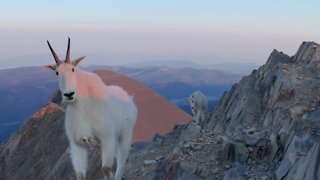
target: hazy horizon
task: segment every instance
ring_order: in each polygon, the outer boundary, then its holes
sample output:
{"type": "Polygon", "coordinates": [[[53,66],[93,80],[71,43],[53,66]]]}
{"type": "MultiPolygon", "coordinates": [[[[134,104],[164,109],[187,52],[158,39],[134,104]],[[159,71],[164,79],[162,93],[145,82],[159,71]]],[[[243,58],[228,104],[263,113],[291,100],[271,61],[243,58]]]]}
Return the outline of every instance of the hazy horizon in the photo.
{"type": "Polygon", "coordinates": [[[82,1],[57,1],[53,3],[49,1],[4,1],[0,8],[0,40],[0,61],[7,61],[21,57],[21,61],[27,56],[48,55],[47,63],[53,62],[45,40],[49,40],[56,51],[63,59],[67,43],[67,37],[71,36],[71,57],[87,55],[89,60],[91,55],[111,58],[103,60],[113,65],[120,65],[147,61],[176,60],[192,61],[204,65],[224,62],[233,63],[249,63],[264,64],[272,50],[276,49],[292,56],[303,41],[311,41],[320,42],[320,25],[316,23],[320,16],[317,12],[320,2],[314,1],[280,1],[256,2],[248,0],[239,2],[235,1],[226,1],[222,2],[205,0],[199,1],[192,0],[182,1],[181,0],[156,2],[144,0],[134,2],[129,0],[117,1],[90,2],[82,1]]]}

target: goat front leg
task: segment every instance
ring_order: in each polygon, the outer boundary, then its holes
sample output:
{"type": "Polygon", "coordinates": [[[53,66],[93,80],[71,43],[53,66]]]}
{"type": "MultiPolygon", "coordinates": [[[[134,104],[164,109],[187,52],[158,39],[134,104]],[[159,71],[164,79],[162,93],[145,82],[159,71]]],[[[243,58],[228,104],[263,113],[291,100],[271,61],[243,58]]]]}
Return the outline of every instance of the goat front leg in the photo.
{"type": "Polygon", "coordinates": [[[202,112],[201,110],[197,110],[196,113],[194,121],[195,124],[199,124],[202,112]]]}
{"type": "Polygon", "coordinates": [[[115,144],[114,140],[109,141],[105,140],[101,142],[101,147],[102,165],[102,173],[104,174],[105,180],[112,180],[113,178],[112,167],[114,162],[115,154],[115,144]]]}
{"type": "Polygon", "coordinates": [[[79,146],[75,144],[71,144],[70,149],[71,158],[73,167],[76,173],[77,180],[85,180],[86,176],[87,162],[87,155],[88,153],[86,148],[79,146]]]}
{"type": "Polygon", "coordinates": [[[193,110],[192,113],[193,113],[192,122],[195,123],[196,123],[196,121],[197,111],[193,110]]]}

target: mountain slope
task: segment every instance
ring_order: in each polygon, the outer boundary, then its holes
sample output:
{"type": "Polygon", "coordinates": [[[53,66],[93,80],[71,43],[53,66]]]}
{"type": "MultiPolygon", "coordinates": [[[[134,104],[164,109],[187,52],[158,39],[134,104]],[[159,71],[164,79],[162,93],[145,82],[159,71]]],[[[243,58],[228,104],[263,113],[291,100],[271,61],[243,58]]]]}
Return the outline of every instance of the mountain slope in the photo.
{"type": "Polygon", "coordinates": [[[211,119],[202,124],[203,127],[214,131],[235,134],[234,132],[243,132],[245,137],[242,141],[249,145],[249,139],[254,139],[254,146],[260,140],[264,140],[267,144],[260,144],[261,148],[265,149],[265,154],[260,158],[274,167],[274,174],[264,173],[270,177],[274,176],[277,179],[320,179],[320,123],[319,119],[320,105],[320,98],[319,94],[320,90],[320,46],[313,42],[303,42],[294,57],[290,57],[280,52],[274,50],[270,56],[266,64],[255,71],[251,75],[244,78],[227,93],[223,97],[219,106],[213,113],[211,119]],[[249,134],[247,129],[251,129],[249,134]]]}
{"type": "Polygon", "coordinates": [[[294,56],[290,57],[276,50],[272,52],[266,64],[245,77],[228,92],[224,94],[219,104],[206,121],[201,123],[202,129],[191,123],[177,128],[165,137],[160,137],[148,145],[150,149],[144,149],[135,157],[136,150],[131,152],[132,158],[127,164],[127,177],[137,180],[139,176],[148,179],[159,178],[188,179],[266,179],[289,180],[294,179],[299,180],[320,179],[320,98],[319,94],[320,74],[320,46],[313,42],[303,42],[294,56]],[[144,162],[136,165],[137,162],[144,162]]]}

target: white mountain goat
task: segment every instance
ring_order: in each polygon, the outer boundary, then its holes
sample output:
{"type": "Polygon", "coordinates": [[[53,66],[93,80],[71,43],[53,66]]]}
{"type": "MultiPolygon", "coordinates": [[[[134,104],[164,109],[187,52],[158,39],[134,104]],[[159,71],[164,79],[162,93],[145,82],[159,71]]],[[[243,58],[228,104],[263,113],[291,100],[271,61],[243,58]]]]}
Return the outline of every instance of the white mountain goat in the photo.
{"type": "Polygon", "coordinates": [[[106,86],[99,76],[93,73],[84,71],[76,66],[86,57],[78,58],[71,62],[70,59],[70,37],[68,40],[68,47],[65,61],[61,61],[50,45],[49,41],[47,41],[56,63],[55,65],[46,65],[47,68],[54,71],[58,77],[60,91],[61,91],[63,103],[67,104],[65,118],[65,129],[69,141],[72,164],[78,180],[84,180],[86,177],[88,149],[94,146],[101,148],[102,167],[102,171],[106,179],[113,179],[120,180],[124,170],[124,166],[129,153],[134,125],[137,118],[137,109],[132,97],[124,90],[120,87],[116,86],[106,86]],[[116,158],[117,167],[114,177],[111,169],[116,158]]]}
{"type": "Polygon", "coordinates": [[[196,122],[194,123],[199,124],[199,122],[201,122],[205,121],[208,104],[208,100],[206,96],[202,93],[200,91],[196,91],[187,99],[190,106],[191,110],[193,114],[193,122],[196,122]]]}

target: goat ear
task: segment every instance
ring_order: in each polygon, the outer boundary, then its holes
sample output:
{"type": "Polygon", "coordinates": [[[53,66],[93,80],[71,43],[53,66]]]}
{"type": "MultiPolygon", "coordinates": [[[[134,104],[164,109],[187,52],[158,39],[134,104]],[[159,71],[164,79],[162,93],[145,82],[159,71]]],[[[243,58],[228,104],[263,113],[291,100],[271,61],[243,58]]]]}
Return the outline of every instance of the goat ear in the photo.
{"type": "Polygon", "coordinates": [[[75,67],[76,66],[87,56],[83,56],[81,57],[80,57],[72,61],[72,63],[75,67]]]}
{"type": "Polygon", "coordinates": [[[56,68],[56,66],[54,65],[44,65],[41,67],[43,67],[50,70],[55,70],[56,68]]]}

